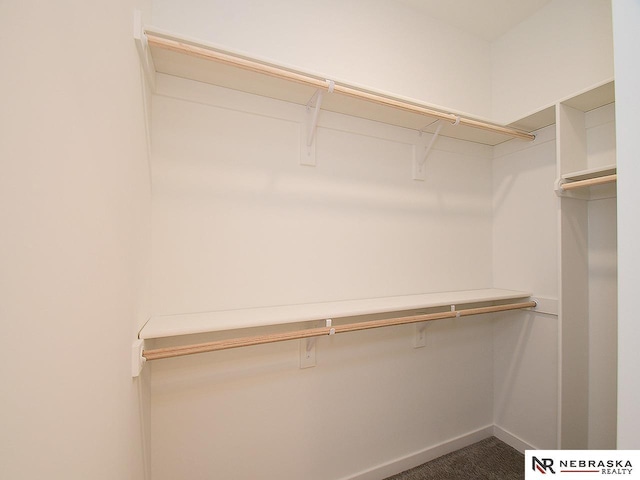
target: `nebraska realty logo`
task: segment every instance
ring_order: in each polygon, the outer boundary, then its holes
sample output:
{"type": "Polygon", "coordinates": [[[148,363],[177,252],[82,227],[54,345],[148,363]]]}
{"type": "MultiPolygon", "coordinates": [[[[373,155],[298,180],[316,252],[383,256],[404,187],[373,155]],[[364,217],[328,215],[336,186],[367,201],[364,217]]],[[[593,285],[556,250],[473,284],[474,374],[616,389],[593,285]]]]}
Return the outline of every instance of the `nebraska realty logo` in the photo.
{"type": "Polygon", "coordinates": [[[542,476],[565,476],[572,479],[593,479],[605,476],[623,476],[627,479],[640,479],[640,450],[544,450],[526,450],[525,455],[525,480],[548,478],[542,476]]]}

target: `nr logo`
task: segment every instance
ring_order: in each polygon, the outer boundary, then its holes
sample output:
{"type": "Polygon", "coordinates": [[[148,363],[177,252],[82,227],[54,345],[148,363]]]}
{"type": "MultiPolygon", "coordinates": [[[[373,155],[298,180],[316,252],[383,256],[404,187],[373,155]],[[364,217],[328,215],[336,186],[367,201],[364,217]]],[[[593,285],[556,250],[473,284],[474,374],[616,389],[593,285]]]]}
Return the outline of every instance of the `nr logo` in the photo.
{"type": "Polygon", "coordinates": [[[555,472],[552,467],[553,467],[553,459],[547,458],[542,458],[540,459],[534,456],[532,458],[532,468],[534,471],[538,471],[543,474],[547,474],[549,470],[551,474],[555,474],[555,472]]]}

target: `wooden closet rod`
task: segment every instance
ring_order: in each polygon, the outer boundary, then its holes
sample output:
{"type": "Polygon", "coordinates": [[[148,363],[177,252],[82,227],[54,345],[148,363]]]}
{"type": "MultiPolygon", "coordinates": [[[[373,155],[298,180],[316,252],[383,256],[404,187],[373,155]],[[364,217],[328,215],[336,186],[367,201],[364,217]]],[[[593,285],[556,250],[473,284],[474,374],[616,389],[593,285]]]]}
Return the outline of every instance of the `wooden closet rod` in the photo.
{"type": "Polygon", "coordinates": [[[424,322],[443,319],[528,308],[533,308],[538,304],[534,301],[475,308],[393,318],[340,325],[314,328],[283,333],[275,333],[232,339],[222,340],[199,344],[144,350],[142,356],[147,360],[154,360],[229,349],[299,339],[377,328],[424,322]]]}
{"type": "MultiPolygon", "coordinates": [[[[303,74],[214,50],[147,33],[147,41],[149,45],[184,54],[217,62],[306,85],[319,89],[329,90],[328,81],[303,74]]],[[[445,113],[425,107],[346,86],[335,84],[332,91],[351,97],[390,107],[435,118],[453,123],[503,134],[527,140],[535,140],[535,135],[522,131],[477,120],[461,117],[451,113],[445,113]]]]}
{"type": "Polygon", "coordinates": [[[617,174],[613,174],[600,177],[592,178],[583,180],[564,183],[561,186],[562,190],[568,190],[591,186],[599,185],[618,181],[617,180],[617,174]]]}

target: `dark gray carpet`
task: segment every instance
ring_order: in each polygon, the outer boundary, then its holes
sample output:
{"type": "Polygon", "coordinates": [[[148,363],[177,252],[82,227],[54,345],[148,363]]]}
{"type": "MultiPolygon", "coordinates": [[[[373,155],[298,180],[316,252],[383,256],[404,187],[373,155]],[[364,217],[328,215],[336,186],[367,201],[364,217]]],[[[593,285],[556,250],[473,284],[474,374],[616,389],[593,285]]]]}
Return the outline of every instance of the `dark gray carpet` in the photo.
{"type": "Polygon", "coordinates": [[[386,480],[505,480],[524,480],[524,455],[495,437],[491,437],[477,443],[435,459],[422,465],[390,477],[386,480]]]}

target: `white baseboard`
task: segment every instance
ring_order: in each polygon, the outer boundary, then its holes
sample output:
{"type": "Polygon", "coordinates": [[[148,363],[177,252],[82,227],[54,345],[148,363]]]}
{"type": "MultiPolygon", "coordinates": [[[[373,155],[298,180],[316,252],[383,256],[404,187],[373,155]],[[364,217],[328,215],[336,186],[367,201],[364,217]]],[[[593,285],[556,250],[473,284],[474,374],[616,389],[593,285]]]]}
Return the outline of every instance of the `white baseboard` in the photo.
{"type": "Polygon", "coordinates": [[[515,449],[524,454],[525,450],[536,450],[537,448],[529,444],[523,440],[504,429],[496,425],[493,425],[493,435],[500,440],[515,449]]]}
{"type": "Polygon", "coordinates": [[[380,480],[420,465],[434,459],[490,437],[494,434],[495,428],[494,424],[475,431],[400,458],[391,461],[342,479],[340,480],[380,480]]]}
{"type": "Polygon", "coordinates": [[[522,453],[526,450],[535,450],[536,448],[503,428],[496,425],[490,425],[485,427],[414,453],[385,463],[372,468],[344,478],[339,480],[381,480],[401,472],[423,464],[434,459],[493,436],[522,453]]]}

